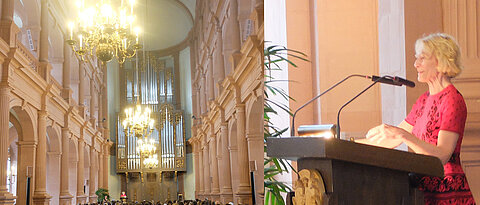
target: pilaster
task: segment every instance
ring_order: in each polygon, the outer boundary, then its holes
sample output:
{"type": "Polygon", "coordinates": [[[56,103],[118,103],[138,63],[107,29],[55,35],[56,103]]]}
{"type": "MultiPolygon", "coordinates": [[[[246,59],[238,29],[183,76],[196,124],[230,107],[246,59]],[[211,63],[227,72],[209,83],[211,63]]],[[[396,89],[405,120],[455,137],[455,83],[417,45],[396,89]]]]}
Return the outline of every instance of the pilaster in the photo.
{"type": "Polygon", "coordinates": [[[70,88],[71,82],[71,76],[70,78],[71,72],[71,65],[70,67],[71,59],[71,50],[70,45],[69,45],[65,42],[64,41],[63,52],[64,57],[63,66],[62,78],[63,88],[61,94],[62,98],[64,99],[70,104],[72,97],[72,89],[70,88]]]}
{"type": "Polygon", "coordinates": [[[216,88],[217,86],[217,91],[216,96],[223,92],[223,88],[222,85],[221,85],[225,77],[225,68],[223,50],[223,42],[222,31],[222,27],[218,21],[218,19],[215,20],[217,20],[216,27],[215,32],[216,30],[216,45],[214,49],[214,67],[213,65],[214,73],[214,81],[216,88]]]}
{"type": "MultiPolygon", "coordinates": [[[[199,160],[199,181],[200,187],[198,193],[199,191],[199,195],[203,195],[205,192],[205,185],[204,168],[203,170],[204,165],[204,161],[203,148],[200,141],[197,141],[198,150],[199,160]]],[[[199,138],[201,137],[197,135],[197,138],[199,138]]]]}
{"type": "Polygon", "coordinates": [[[49,42],[48,38],[49,32],[49,16],[48,12],[49,0],[41,0],[41,17],[40,21],[41,27],[40,34],[39,59],[40,63],[39,72],[42,77],[43,78],[48,82],[49,82],[51,66],[48,61],[48,52],[49,42]]]}
{"type": "Polygon", "coordinates": [[[4,85],[0,85],[0,180],[0,204],[14,204],[15,197],[11,194],[8,191],[6,183],[7,179],[7,168],[8,150],[9,142],[8,144],[9,136],[9,106],[10,92],[11,88],[4,85]]]}
{"type": "Polygon", "coordinates": [[[238,20],[238,0],[231,0],[228,9],[228,17],[225,30],[225,39],[228,39],[223,42],[223,48],[225,67],[225,75],[227,76],[232,73],[234,68],[230,62],[230,57],[235,53],[240,53],[240,28],[238,20]]]}
{"type": "Polygon", "coordinates": [[[111,143],[108,139],[104,146],[104,159],[103,164],[104,162],[103,176],[104,174],[103,181],[103,188],[108,188],[108,179],[109,173],[108,175],[109,167],[109,150],[112,144],[111,143]]]}
{"type": "Polygon", "coordinates": [[[40,110],[42,111],[38,111],[38,141],[36,153],[35,174],[35,188],[34,192],[33,199],[34,204],[49,204],[51,196],[46,192],[46,153],[47,149],[46,130],[46,121],[48,113],[44,110],[40,110]]]}
{"type": "Polygon", "coordinates": [[[220,190],[219,185],[218,166],[218,162],[216,157],[217,153],[216,148],[216,139],[213,132],[213,123],[210,123],[210,139],[209,143],[210,157],[210,162],[211,168],[210,172],[212,176],[212,185],[211,192],[213,196],[214,194],[214,200],[218,199],[219,197],[220,190]]]}
{"type": "MultiPolygon", "coordinates": [[[[76,193],[77,198],[77,203],[80,202],[85,203],[85,201],[78,201],[78,200],[84,196],[85,196],[84,189],[84,170],[84,147],[85,145],[83,133],[81,133],[81,135],[79,139],[78,140],[78,154],[77,173],[77,195],[76,193]]],[[[86,131],[82,131],[80,132],[84,132],[86,131]]]]}
{"type": "Polygon", "coordinates": [[[62,128],[62,152],[61,159],[60,188],[60,204],[62,205],[67,204],[71,204],[71,201],[73,197],[70,193],[69,188],[69,157],[70,153],[69,147],[70,141],[69,136],[70,138],[70,132],[69,128],[62,128]]]}
{"type": "Polygon", "coordinates": [[[102,188],[104,187],[103,182],[103,177],[104,177],[103,175],[104,171],[103,173],[104,165],[104,158],[102,152],[101,143],[100,145],[100,152],[98,154],[99,163],[98,176],[98,188],[102,188]]]}
{"type": "Polygon", "coordinates": [[[221,168],[220,166],[219,173],[223,178],[220,179],[221,196],[220,195],[221,203],[225,204],[229,202],[233,201],[232,185],[231,176],[230,157],[230,153],[228,149],[229,145],[228,144],[228,125],[225,121],[221,125],[220,129],[221,141],[221,157],[222,155],[221,162],[221,168]]]}
{"type": "MultiPolygon", "coordinates": [[[[237,138],[238,156],[237,154],[238,162],[238,168],[239,182],[237,190],[238,191],[234,194],[241,199],[243,203],[249,202],[251,199],[250,192],[249,173],[248,152],[248,148],[245,133],[246,126],[245,125],[245,104],[237,104],[235,109],[235,113],[237,121],[237,138]]],[[[237,203],[241,203],[238,200],[237,203]]]]}
{"type": "MultiPolygon", "coordinates": [[[[199,198],[198,194],[200,193],[200,177],[201,179],[199,164],[200,166],[199,159],[199,154],[198,150],[199,150],[198,144],[196,140],[192,141],[191,142],[191,143],[193,151],[194,171],[196,177],[195,178],[195,198],[199,198]]],[[[192,136],[195,137],[197,136],[192,136]]]]}
{"type": "Polygon", "coordinates": [[[82,117],[85,118],[85,77],[86,77],[85,72],[85,65],[83,61],[79,61],[79,76],[78,97],[79,103],[78,101],[79,108],[79,112],[82,117]]]}
{"type": "Polygon", "coordinates": [[[94,146],[95,140],[92,140],[92,143],[90,147],[90,158],[89,177],[89,195],[88,193],[89,198],[89,202],[92,203],[96,202],[96,198],[94,199],[96,189],[95,186],[95,166],[93,166],[97,163],[94,160],[95,153],[95,149],[94,146]]]}
{"type": "Polygon", "coordinates": [[[0,37],[7,42],[8,46],[12,48],[16,46],[17,34],[20,30],[13,21],[14,9],[15,0],[3,0],[1,1],[2,5],[1,15],[0,26],[0,37]]]}

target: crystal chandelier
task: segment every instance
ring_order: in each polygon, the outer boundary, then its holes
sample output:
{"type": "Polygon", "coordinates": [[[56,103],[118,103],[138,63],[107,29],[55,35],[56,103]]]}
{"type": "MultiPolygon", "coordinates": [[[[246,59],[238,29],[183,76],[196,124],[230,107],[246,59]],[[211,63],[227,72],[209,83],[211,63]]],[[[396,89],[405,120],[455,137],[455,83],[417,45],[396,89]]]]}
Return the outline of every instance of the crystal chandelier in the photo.
{"type": "Polygon", "coordinates": [[[125,113],[126,117],[123,122],[124,131],[127,136],[134,136],[138,138],[145,138],[145,139],[152,134],[154,126],[154,119],[150,118],[151,112],[150,108],[146,108],[144,112],[142,112],[141,105],[137,103],[135,111],[133,108],[127,108],[125,109],[125,113]]]}
{"type": "Polygon", "coordinates": [[[138,41],[139,29],[133,27],[135,17],[133,11],[135,0],[130,0],[128,5],[121,0],[120,6],[115,11],[109,3],[105,3],[106,0],[102,0],[93,7],[85,8],[85,0],[81,0],[76,4],[79,8],[79,14],[75,22],[69,23],[69,38],[66,42],[71,45],[73,50],[84,60],[85,56],[92,56],[95,54],[97,58],[104,62],[108,62],[116,56],[119,63],[123,63],[125,59],[133,57],[138,49],[142,47],[138,41]]]}
{"type": "Polygon", "coordinates": [[[137,151],[138,152],[145,157],[148,157],[156,153],[156,144],[152,138],[151,137],[149,141],[146,137],[145,139],[139,139],[137,142],[138,144],[136,149],[137,151]]]}
{"type": "Polygon", "coordinates": [[[151,155],[143,161],[145,167],[150,168],[152,168],[157,167],[159,162],[158,157],[155,153],[154,155],[151,155]]]}
{"type": "Polygon", "coordinates": [[[153,168],[158,166],[158,157],[156,154],[156,144],[155,142],[151,137],[149,141],[147,137],[143,139],[139,139],[137,142],[137,147],[136,149],[139,154],[140,152],[140,156],[144,158],[143,163],[146,168],[153,168]]]}

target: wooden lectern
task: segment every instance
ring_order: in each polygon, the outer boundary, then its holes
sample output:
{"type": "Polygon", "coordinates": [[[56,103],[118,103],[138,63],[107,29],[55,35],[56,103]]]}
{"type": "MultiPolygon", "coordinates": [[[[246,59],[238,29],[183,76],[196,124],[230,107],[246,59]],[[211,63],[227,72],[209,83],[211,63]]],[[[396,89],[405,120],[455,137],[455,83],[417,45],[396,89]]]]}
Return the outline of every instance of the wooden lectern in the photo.
{"type": "Polygon", "coordinates": [[[440,160],[435,157],[366,145],[334,138],[291,137],[287,138],[267,138],[267,156],[297,161],[298,170],[307,169],[317,169],[324,180],[328,204],[336,205],[341,204],[349,205],[354,204],[368,205],[392,204],[394,205],[423,203],[423,199],[418,199],[409,183],[408,173],[435,176],[444,176],[443,167],[440,160]]]}

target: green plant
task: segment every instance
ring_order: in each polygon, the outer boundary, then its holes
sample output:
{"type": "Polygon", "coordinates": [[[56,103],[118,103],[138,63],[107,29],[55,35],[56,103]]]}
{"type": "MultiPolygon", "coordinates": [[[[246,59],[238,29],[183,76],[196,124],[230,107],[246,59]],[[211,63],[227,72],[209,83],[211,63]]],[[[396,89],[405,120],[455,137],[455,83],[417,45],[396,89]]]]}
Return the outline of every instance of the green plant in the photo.
{"type": "MultiPolygon", "coordinates": [[[[279,95],[285,100],[294,100],[283,89],[276,86],[273,84],[280,82],[288,82],[288,80],[276,79],[272,76],[272,71],[281,70],[279,63],[285,62],[294,67],[298,67],[295,63],[287,58],[288,57],[305,61],[308,61],[303,53],[280,46],[275,45],[264,48],[264,55],[265,79],[264,84],[265,88],[264,93],[265,98],[264,109],[264,141],[270,137],[278,137],[288,130],[288,127],[284,128],[280,128],[274,125],[271,120],[271,117],[280,113],[278,112],[285,112],[292,116],[290,108],[286,105],[280,102],[270,99],[269,96],[279,95]]],[[[265,204],[286,204],[281,194],[292,190],[288,185],[283,182],[277,181],[275,177],[283,173],[288,173],[289,168],[295,172],[296,171],[287,160],[270,157],[264,157],[264,176],[265,200],[265,204]]],[[[266,143],[264,143],[264,152],[266,152],[266,143]]]]}
{"type": "Polygon", "coordinates": [[[100,188],[94,193],[97,195],[97,201],[98,203],[102,203],[102,202],[105,198],[106,195],[107,197],[107,199],[110,200],[110,195],[109,197],[108,189],[100,188]]]}

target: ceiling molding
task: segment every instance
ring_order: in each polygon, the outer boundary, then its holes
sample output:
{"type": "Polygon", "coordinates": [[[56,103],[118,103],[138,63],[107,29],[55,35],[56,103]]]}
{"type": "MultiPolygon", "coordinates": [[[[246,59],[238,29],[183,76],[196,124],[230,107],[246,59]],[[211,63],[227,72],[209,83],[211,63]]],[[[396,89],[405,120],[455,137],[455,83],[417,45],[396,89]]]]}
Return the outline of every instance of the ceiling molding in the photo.
{"type": "Polygon", "coordinates": [[[192,14],[188,8],[184,3],[179,0],[170,0],[168,1],[172,1],[179,5],[188,15],[190,20],[191,20],[192,26],[194,23],[194,18],[192,14]]]}

